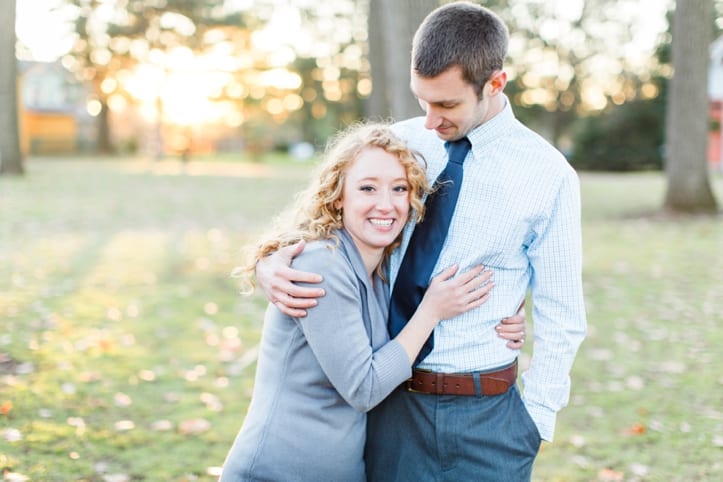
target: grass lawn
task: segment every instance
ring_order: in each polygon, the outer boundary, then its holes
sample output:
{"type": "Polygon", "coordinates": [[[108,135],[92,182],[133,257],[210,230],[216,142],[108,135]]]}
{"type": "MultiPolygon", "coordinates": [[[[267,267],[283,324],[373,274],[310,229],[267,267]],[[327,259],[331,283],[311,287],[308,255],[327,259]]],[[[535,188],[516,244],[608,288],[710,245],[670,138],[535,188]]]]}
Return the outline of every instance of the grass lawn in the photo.
{"type": "MultiPolygon", "coordinates": [[[[228,276],[244,243],[267,223],[305,182],[309,168],[301,164],[197,163],[36,159],[29,161],[24,179],[0,178],[0,467],[7,480],[58,481],[213,481],[243,419],[252,387],[256,352],[265,302],[259,297],[239,297],[237,282],[228,276]]],[[[657,174],[582,175],[585,248],[584,271],[590,333],[573,368],[571,404],[559,414],[555,443],[544,445],[535,467],[534,481],[715,481],[723,479],[723,376],[721,369],[723,338],[723,218],[671,219],[653,215],[664,195],[664,178],[657,174]]],[[[723,203],[723,176],[713,176],[719,202],[723,203]]]]}

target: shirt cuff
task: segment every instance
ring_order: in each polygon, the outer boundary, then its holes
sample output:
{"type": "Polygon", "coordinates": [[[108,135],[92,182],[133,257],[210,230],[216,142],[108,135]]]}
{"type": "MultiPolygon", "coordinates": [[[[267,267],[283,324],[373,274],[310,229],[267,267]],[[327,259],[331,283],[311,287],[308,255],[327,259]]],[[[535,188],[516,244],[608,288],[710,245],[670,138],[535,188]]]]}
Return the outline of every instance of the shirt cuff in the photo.
{"type": "Polygon", "coordinates": [[[542,439],[548,442],[552,442],[553,440],[555,426],[557,413],[545,407],[523,399],[526,408],[530,416],[537,427],[542,439]]]}

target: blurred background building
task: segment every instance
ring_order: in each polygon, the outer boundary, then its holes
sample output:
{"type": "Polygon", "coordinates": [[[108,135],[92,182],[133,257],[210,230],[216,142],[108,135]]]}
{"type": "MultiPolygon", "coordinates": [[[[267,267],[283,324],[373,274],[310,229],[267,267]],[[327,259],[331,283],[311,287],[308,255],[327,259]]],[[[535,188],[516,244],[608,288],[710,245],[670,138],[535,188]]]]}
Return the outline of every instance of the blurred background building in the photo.
{"type": "Polygon", "coordinates": [[[710,104],[710,112],[711,128],[709,134],[708,157],[711,167],[723,170],[723,147],[722,143],[723,135],[723,36],[722,36],[712,43],[710,50],[710,63],[708,89],[710,104]]]}
{"type": "MultiPolygon", "coordinates": [[[[197,2],[169,1],[162,10],[136,0],[113,6],[67,0],[45,13],[18,2],[19,58],[37,58],[43,29],[59,38],[51,62],[21,61],[19,70],[21,143],[24,153],[35,155],[90,153],[155,157],[234,153],[257,159],[269,151],[298,152],[298,146],[318,148],[341,127],[363,117],[388,118],[422,114],[400,73],[408,73],[406,66],[374,68],[387,51],[408,52],[409,38],[419,21],[410,19],[403,32],[398,22],[385,35],[373,26],[384,26],[390,15],[405,19],[411,11],[386,12],[385,8],[408,8],[408,2],[341,1],[324,9],[297,2],[197,2]],[[406,104],[395,111],[403,90],[406,104]]],[[[623,14],[628,3],[617,0],[542,3],[522,0],[511,2],[488,2],[510,25],[509,83],[506,90],[520,119],[547,137],[580,169],[599,170],[661,169],[667,81],[672,74],[669,51],[670,32],[665,30],[665,7],[659,7],[659,23],[636,7],[623,14]],[[619,9],[596,10],[596,5],[617,5],[619,9]]],[[[710,46],[708,160],[713,169],[723,169],[721,142],[723,103],[723,36],[710,46]]],[[[440,2],[423,0],[429,10],[440,2]]]]}
{"type": "Polygon", "coordinates": [[[94,120],[85,107],[91,92],[58,62],[20,62],[20,105],[21,145],[24,152],[32,155],[67,154],[92,151],[95,147],[92,142],[96,137],[94,120]]]}

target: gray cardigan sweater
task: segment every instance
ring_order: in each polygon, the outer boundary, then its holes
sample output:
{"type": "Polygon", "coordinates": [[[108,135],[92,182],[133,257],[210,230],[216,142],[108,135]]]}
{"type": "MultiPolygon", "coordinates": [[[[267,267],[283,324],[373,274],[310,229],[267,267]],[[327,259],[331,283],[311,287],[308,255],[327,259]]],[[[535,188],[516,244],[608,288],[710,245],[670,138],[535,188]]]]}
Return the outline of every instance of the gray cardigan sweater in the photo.
{"type": "Polygon", "coordinates": [[[374,283],[369,279],[359,254],[348,232],[341,230],[337,233],[340,243],[336,248],[330,240],[309,243],[302,254],[293,260],[293,268],[322,274],[326,294],[305,318],[297,319],[285,316],[271,303],[266,312],[252,400],[247,416],[225,462],[221,481],[365,481],[363,454],[366,426],[366,413],[412,374],[405,350],[395,341],[390,341],[387,330],[388,286],[375,276],[374,283]]]}

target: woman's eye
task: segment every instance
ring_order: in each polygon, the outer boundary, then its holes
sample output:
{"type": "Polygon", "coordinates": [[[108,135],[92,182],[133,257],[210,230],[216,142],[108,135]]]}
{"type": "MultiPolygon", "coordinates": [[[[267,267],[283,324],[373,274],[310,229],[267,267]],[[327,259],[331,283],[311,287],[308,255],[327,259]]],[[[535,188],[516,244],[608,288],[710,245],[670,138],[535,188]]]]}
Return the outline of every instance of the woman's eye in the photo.
{"type": "Polygon", "coordinates": [[[395,192],[407,192],[408,190],[408,186],[404,185],[399,185],[401,186],[395,186],[394,189],[395,192]]]}
{"type": "Polygon", "coordinates": [[[360,186],[359,190],[361,191],[370,192],[374,190],[374,188],[373,186],[365,185],[364,186],[360,186]]]}

